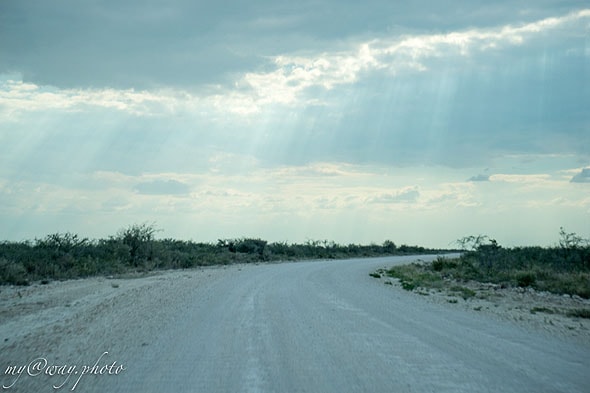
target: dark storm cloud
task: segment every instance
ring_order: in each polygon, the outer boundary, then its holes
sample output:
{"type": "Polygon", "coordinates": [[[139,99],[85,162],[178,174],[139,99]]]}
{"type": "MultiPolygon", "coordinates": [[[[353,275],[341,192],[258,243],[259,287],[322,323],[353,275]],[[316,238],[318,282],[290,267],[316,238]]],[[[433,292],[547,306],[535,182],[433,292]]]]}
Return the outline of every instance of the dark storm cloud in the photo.
{"type": "Polygon", "coordinates": [[[205,84],[231,84],[235,73],[268,67],[268,57],[289,52],[335,50],[348,40],[394,33],[446,31],[471,27],[500,25],[515,18],[525,21],[567,12],[580,6],[580,2],[567,2],[556,5],[551,2],[505,1],[496,3],[464,1],[419,1],[410,3],[383,1],[356,2],[352,1],[236,1],[198,2],[179,0],[169,2],[145,1],[85,1],[65,0],[54,2],[39,0],[24,1],[5,0],[0,3],[0,72],[20,72],[27,81],[61,87],[97,87],[148,88],[156,86],[172,86],[193,87],[205,84]]]}
{"type": "MultiPolygon", "coordinates": [[[[59,3],[3,1],[0,14],[0,69],[24,73],[26,79],[61,86],[167,86],[183,89],[199,84],[229,83],[215,92],[220,95],[244,94],[245,101],[261,99],[308,80],[303,78],[257,91],[252,85],[237,89],[229,81],[240,81],[249,73],[257,74],[261,83],[302,72],[313,78],[312,72],[297,64],[278,65],[272,55],[296,53],[305,59],[330,61],[331,73],[294,94],[294,107],[278,105],[269,110],[260,104],[259,111],[245,121],[222,112],[223,122],[211,120],[211,108],[165,112],[157,118],[90,106],[82,110],[60,111],[59,105],[33,116],[23,116],[18,126],[32,140],[18,152],[11,143],[16,139],[13,123],[0,124],[1,137],[8,140],[0,150],[9,158],[12,174],[60,172],[78,162],[84,171],[105,170],[136,174],[160,171],[202,171],[212,150],[253,157],[268,165],[303,164],[316,161],[335,161],[406,166],[410,165],[481,166],[505,154],[571,154],[588,158],[590,83],[587,48],[587,16],[563,23],[559,29],[535,27],[510,37],[492,39],[493,47],[477,37],[490,32],[501,36],[504,22],[516,28],[548,16],[562,17],[581,3],[517,2],[473,3],[425,2],[406,5],[389,2],[373,2],[360,5],[355,2],[229,2],[204,5],[185,1],[163,4],[152,2],[92,2],[64,1],[59,3]],[[347,40],[351,37],[380,46],[406,39],[411,31],[418,45],[396,55],[377,55],[378,65],[350,73],[345,61],[338,65],[339,53],[356,54],[356,46],[347,40]],[[441,33],[455,28],[467,38],[466,54],[461,53],[461,44],[435,41],[441,33]],[[414,59],[417,67],[395,68],[414,59]],[[316,99],[318,104],[299,104],[316,99]]],[[[223,101],[215,108],[234,109],[223,101]]],[[[195,94],[198,103],[211,97],[195,94]]]]}
{"type": "Polygon", "coordinates": [[[574,183],[590,183],[590,168],[585,168],[581,170],[581,172],[572,177],[571,182],[574,183]]]}

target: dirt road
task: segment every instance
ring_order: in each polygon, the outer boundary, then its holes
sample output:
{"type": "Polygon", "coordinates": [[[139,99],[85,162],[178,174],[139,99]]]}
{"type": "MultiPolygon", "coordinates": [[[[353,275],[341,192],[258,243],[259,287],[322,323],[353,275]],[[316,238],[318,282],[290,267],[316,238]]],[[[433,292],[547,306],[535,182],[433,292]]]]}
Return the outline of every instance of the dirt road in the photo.
{"type": "Polygon", "coordinates": [[[377,268],[412,261],[414,257],[253,265],[170,272],[137,279],[87,279],[26,288],[0,288],[0,382],[7,392],[41,392],[66,391],[89,392],[504,392],[587,392],[590,385],[590,344],[548,334],[480,313],[425,301],[419,296],[381,284],[368,275],[377,268]]]}

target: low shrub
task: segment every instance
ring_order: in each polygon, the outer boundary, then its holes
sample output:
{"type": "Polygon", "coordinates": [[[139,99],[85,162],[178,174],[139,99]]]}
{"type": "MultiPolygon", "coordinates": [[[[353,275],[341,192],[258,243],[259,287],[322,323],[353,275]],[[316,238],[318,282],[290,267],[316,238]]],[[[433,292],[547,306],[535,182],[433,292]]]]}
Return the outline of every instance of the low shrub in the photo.
{"type": "Polygon", "coordinates": [[[581,308],[577,309],[569,310],[566,315],[570,317],[574,317],[581,318],[590,319],[590,309],[586,309],[581,308]]]}
{"type": "Polygon", "coordinates": [[[465,300],[469,299],[470,298],[475,297],[476,294],[477,293],[469,288],[460,286],[452,286],[449,290],[449,291],[460,294],[461,297],[465,300]]]}
{"type": "Polygon", "coordinates": [[[534,273],[518,273],[516,276],[517,285],[520,287],[531,287],[535,284],[536,280],[536,277],[534,273]]]}
{"type": "Polygon", "coordinates": [[[27,278],[27,273],[25,268],[22,263],[10,261],[5,259],[0,259],[0,284],[7,284],[23,286],[29,285],[29,281],[27,278]]]}
{"type": "Polygon", "coordinates": [[[530,311],[531,314],[535,314],[538,312],[540,312],[548,314],[553,314],[556,312],[552,309],[550,309],[546,307],[532,307],[530,311]]]}
{"type": "Polygon", "coordinates": [[[417,286],[414,282],[410,281],[406,281],[402,280],[401,283],[402,288],[405,290],[411,291],[417,288],[417,286]]]}
{"type": "Polygon", "coordinates": [[[438,256],[436,260],[432,262],[432,269],[435,271],[440,272],[444,270],[455,269],[457,268],[458,264],[457,260],[455,259],[449,259],[442,257],[438,256]]]}

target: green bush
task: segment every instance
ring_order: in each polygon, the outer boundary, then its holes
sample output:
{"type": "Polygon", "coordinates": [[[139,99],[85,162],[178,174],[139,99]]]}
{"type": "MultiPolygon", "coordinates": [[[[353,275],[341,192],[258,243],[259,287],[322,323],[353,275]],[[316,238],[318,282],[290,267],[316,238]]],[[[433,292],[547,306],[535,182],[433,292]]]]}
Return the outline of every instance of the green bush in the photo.
{"type": "Polygon", "coordinates": [[[261,257],[264,255],[264,251],[267,244],[267,241],[260,239],[254,239],[247,238],[236,241],[235,248],[237,252],[251,254],[256,254],[261,257]]]}
{"type": "Polygon", "coordinates": [[[475,296],[476,292],[468,288],[460,286],[452,286],[449,290],[449,291],[460,294],[461,297],[465,300],[466,300],[475,296]]]}
{"type": "Polygon", "coordinates": [[[154,256],[153,249],[153,243],[155,234],[158,230],[156,229],[154,224],[135,224],[121,230],[117,234],[115,240],[120,242],[127,247],[129,253],[128,258],[129,262],[132,266],[137,267],[149,260],[152,260],[154,256]]]}
{"type": "Polygon", "coordinates": [[[569,310],[566,315],[570,317],[576,317],[581,318],[590,319],[590,309],[583,309],[579,308],[577,309],[569,310]]]}
{"type": "Polygon", "coordinates": [[[536,277],[534,273],[518,273],[516,277],[518,287],[531,287],[535,284],[536,280],[536,277]]]}
{"type": "Polygon", "coordinates": [[[430,288],[438,288],[442,286],[442,279],[440,275],[429,270],[428,265],[414,263],[409,265],[394,266],[386,272],[387,276],[397,278],[399,279],[402,287],[407,290],[412,290],[419,287],[430,288]]]}
{"type": "Polygon", "coordinates": [[[9,261],[2,258],[0,261],[0,284],[22,285],[23,286],[29,285],[29,282],[27,278],[27,273],[25,268],[22,263],[18,262],[9,261]]]}
{"type": "Polygon", "coordinates": [[[417,288],[417,284],[412,281],[406,281],[402,280],[401,283],[402,288],[405,290],[411,291],[417,288]]]}
{"type": "Polygon", "coordinates": [[[444,270],[454,269],[457,268],[458,264],[456,259],[449,259],[442,257],[438,256],[436,260],[432,262],[432,269],[435,271],[440,272],[444,270]]]}
{"type": "Polygon", "coordinates": [[[535,314],[538,312],[540,312],[550,314],[554,314],[555,312],[555,310],[547,308],[548,307],[532,307],[530,311],[531,314],[535,314]]]}

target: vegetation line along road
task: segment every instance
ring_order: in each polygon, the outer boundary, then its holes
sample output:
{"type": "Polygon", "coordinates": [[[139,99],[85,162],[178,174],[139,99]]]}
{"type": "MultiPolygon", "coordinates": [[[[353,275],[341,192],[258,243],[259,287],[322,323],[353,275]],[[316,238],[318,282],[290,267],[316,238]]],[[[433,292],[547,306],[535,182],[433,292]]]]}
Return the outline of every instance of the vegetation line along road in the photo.
{"type": "MultiPolygon", "coordinates": [[[[499,289],[510,288],[517,288],[590,299],[590,243],[573,233],[568,233],[562,228],[560,232],[560,240],[557,246],[548,248],[530,247],[502,248],[496,241],[485,236],[470,236],[459,240],[465,251],[459,258],[450,258],[439,257],[431,263],[415,263],[408,265],[394,266],[388,269],[380,269],[370,275],[376,278],[387,277],[397,278],[404,289],[427,295],[429,290],[445,291],[466,300],[478,296],[477,287],[469,283],[487,284],[499,289]]],[[[565,315],[573,317],[590,318],[590,309],[584,308],[562,310],[565,315]]],[[[552,313],[561,311],[545,308],[532,308],[530,313],[541,312],[552,313]]]]}
{"type": "Polygon", "coordinates": [[[289,244],[285,242],[268,243],[264,240],[255,238],[221,239],[215,244],[170,239],[155,239],[158,230],[154,224],[133,224],[122,229],[115,235],[106,239],[92,240],[69,233],[57,233],[48,235],[44,238],[20,242],[0,242],[0,284],[27,285],[34,281],[48,282],[49,280],[78,278],[102,275],[112,275],[157,270],[240,263],[312,259],[335,259],[416,254],[434,254],[450,251],[444,250],[427,249],[419,246],[397,245],[389,239],[382,244],[361,245],[357,244],[340,245],[330,241],[310,240],[303,244],[289,244]]]}

